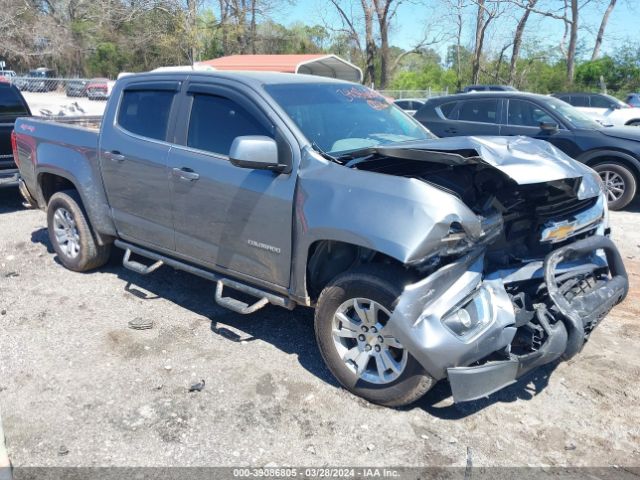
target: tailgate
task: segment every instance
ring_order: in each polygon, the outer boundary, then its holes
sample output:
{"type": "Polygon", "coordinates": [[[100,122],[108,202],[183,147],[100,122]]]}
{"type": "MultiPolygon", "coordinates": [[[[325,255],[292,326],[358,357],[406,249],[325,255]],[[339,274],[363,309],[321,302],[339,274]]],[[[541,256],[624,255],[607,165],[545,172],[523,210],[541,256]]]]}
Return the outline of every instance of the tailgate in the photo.
{"type": "Polygon", "coordinates": [[[13,157],[10,135],[13,129],[13,122],[0,122],[0,170],[15,169],[16,167],[13,157]]]}

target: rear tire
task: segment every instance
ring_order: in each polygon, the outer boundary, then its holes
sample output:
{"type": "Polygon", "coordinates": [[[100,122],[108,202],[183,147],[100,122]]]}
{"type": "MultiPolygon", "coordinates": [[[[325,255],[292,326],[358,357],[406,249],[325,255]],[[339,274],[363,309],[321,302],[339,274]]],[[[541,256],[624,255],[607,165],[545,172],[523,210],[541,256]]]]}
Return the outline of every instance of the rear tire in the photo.
{"type": "Polygon", "coordinates": [[[620,210],[629,204],[635,196],[637,188],[637,181],[635,175],[626,165],[616,162],[604,162],[593,166],[594,170],[598,172],[603,181],[606,190],[609,210],[620,210]]]}
{"type": "Polygon", "coordinates": [[[47,208],[47,222],[50,241],[60,261],[67,269],[78,272],[83,272],[97,268],[105,264],[109,258],[112,244],[99,245],[95,239],[78,193],[74,190],[66,190],[54,194],[49,201],[47,208]]]}
{"type": "Polygon", "coordinates": [[[317,303],[315,314],[315,329],[316,337],[323,359],[333,375],[347,390],[371,402],[390,407],[396,407],[410,404],[419,399],[434,385],[435,381],[397,340],[384,332],[384,327],[404,287],[402,278],[406,278],[404,270],[372,264],[359,267],[340,275],[324,288],[317,303]],[[358,302],[359,314],[356,310],[354,302],[358,302]]]}

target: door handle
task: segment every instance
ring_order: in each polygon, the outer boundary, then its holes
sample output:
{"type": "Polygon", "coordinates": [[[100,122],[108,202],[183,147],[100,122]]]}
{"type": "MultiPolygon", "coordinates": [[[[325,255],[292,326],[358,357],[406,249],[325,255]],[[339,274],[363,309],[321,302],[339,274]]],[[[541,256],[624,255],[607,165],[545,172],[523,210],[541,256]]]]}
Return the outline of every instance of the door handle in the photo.
{"type": "Polygon", "coordinates": [[[126,157],[118,151],[114,150],[115,151],[108,151],[104,153],[105,157],[111,160],[119,163],[125,161],[126,157]]]}
{"type": "Polygon", "coordinates": [[[446,133],[450,133],[454,134],[457,133],[457,129],[455,128],[448,128],[444,129],[445,134],[446,133]]]}
{"type": "Polygon", "coordinates": [[[199,179],[199,174],[195,172],[192,169],[185,167],[181,168],[172,168],[173,175],[180,178],[185,180],[194,181],[199,179]]]}

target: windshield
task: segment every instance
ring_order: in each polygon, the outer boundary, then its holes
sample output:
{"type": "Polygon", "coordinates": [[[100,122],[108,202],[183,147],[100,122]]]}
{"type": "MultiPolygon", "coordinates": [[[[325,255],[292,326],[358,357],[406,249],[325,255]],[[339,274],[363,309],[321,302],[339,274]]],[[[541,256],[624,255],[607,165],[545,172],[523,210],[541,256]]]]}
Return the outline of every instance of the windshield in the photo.
{"type": "Polygon", "coordinates": [[[328,153],[334,154],[381,145],[413,140],[422,140],[435,138],[425,127],[376,92],[360,85],[355,85],[332,83],[283,84],[266,85],[265,89],[284,110],[311,143],[328,153]]]}
{"type": "Polygon", "coordinates": [[[48,70],[30,70],[29,72],[29,76],[32,77],[40,77],[44,78],[49,77],[53,77],[53,72],[48,70]]]}
{"type": "Polygon", "coordinates": [[[602,126],[578,110],[574,107],[563,101],[553,97],[547,97],[547,106],[551,109],[564,120],[576,128],[587,129],[596,129],[602,126]]]}
{"type": "Polygon", "coordinates": [[[614,97],[610,95],[605,94],[601,94],[605,97],[609,100],[610,100],[611,104],[617,105],[618,107],[623,108],[629,108],[629,105],[614,97]]]}

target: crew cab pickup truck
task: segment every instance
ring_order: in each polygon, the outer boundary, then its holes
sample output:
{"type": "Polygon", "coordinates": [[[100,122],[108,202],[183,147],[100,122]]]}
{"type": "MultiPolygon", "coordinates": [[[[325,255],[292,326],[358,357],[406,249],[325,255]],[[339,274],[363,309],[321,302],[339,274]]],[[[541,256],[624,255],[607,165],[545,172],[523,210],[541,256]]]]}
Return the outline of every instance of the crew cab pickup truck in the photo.
{"type": "Polygon", "coordinates": [[[316,340],[327,366],[345,388],[373,402],[393,407],[416,401],[438,380],[448,378],[455,401],[467,401],[489,395],[540,365],[576,355],[602,318],[627,295],[628,279],[618,251],[609,238],[607,203],[599,175],[545,142],[523,137],[462,137],[437,139],[423,126],[375,92],[357,84],[311,76],[250,72],[167,72],[130,75],[117,81],[100,124],[84,127],[43,119],[18,119],[15,131],[16,154],[28,202],[46,211],[50,240],[63,266],[75,271],[94,269],[106,263],[112,244],[124,250],[123,266],[146,275],[164,264],[216,281],[216,302],[244,315],[271,304],[291,309],[297,306],[314,307],[316,340]]]}

